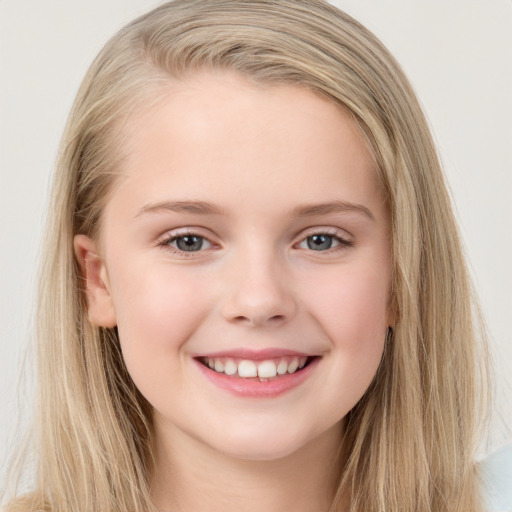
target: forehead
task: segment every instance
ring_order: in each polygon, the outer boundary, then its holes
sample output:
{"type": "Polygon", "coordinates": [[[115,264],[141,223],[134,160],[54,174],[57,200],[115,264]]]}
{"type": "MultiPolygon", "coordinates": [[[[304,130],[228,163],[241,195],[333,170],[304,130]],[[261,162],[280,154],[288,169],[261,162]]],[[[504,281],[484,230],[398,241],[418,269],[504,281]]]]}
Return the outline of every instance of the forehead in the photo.
{"type": "Polygon", "coordinates": [[[124,162],[120,170],[119,189],[131,190],[135,196],[144,193],[151,195],[155,201],[165,200],[165,195],[178,193],[184,196],[208,195],[208,201],[213,196],[225,196],[229,190],[235,191],[238,199],[244,193],[249,204],[253,203],[255,186],[268,191],[279,203],[296,196],[297,201],[307,200],[308,193],[322,193],[334,200],[333,183],[339,184],[338,195],[348,189],[358,203],[380,191],[374,161],[365,139],[350,113],[342,107],[303,87],[287,85],[263,85],[251,83],[236,73],[219,71],[198,73],[179,81],[170,82],[169,86],[149,108],[139,110],[125,126],[124,162]]]}

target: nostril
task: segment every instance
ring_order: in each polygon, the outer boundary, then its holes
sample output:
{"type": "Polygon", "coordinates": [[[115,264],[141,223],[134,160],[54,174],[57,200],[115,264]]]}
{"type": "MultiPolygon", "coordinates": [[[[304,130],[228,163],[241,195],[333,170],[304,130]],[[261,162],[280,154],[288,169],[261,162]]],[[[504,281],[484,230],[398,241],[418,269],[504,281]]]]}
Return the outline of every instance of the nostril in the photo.
{"type": "Polygon", "coordinates": [[[255,283],[255,279],[250,279],[251,284],[244,283],[237,288],[231,296],[229,293],[221,305],[221,313],[224,318],[230,322],[234,322],[240,325],[255,326],[266,324],[271,325],[277,325],[288,321],[294,317],[296,312],[296,304],[292,295],[284,290],[279,290],[273,279],[274,285],[270,285],[266,280],[260,280],[255,283]]]}
{"type": "Polygon", "coordinates": [[[259,316],[256,315],[252,316],[238,316],[234,318],[234,321],[241,323],[248,323],[251,327],[254,326],[262,325],[266,323],[281,323],[285,321],[286,317],[285,315],[274,315],[269,317],[263,316],[259,316]]]}
{"type": "Polygon", "coordinates": [[[281,323],[285,321],[286,317],[283,315],[275,315],[269,319],[269,322],[274,323],[281,323]]]}

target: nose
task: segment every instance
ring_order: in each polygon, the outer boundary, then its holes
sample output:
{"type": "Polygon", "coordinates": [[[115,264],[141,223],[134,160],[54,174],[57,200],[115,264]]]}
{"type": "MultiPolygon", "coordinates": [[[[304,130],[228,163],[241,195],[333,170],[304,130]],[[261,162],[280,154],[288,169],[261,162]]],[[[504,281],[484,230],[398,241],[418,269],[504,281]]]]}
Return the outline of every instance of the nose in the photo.
{"type": "Polygon", "coordinates": [[[222,305],[222,314],[227,321],[251,327],[275,326],[285,324],[295,316],[297,307],[295,298],[292,289],[292,283],[287,273],[272,254],[265,257],[250,257],[246,255],[230,269],[225,289],[226,295],[222,305]]]}

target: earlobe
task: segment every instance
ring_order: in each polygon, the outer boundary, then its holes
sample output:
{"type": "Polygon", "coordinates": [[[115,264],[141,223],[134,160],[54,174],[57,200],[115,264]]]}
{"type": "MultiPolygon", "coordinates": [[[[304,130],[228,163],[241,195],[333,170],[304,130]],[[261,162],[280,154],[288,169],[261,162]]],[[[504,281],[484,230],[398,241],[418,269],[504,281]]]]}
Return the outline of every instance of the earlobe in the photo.
{"type": "Polygon", "coordinates": [[[97,326],[110,328],[116,325],[116,318],[113,300],[110,291],[107,272],[105,265],[98,252],[97,245],[92,239],[85,235],[79,234],[74,237],[74,252],[80,266],[82,278],[87,299],[88,316],[90,321],[97,326]]]}

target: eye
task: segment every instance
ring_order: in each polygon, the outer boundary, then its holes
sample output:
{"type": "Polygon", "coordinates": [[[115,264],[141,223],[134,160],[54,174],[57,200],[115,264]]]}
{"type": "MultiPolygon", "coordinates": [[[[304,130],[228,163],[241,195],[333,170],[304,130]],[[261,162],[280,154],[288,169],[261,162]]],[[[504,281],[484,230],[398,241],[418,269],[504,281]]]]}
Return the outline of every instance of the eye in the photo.
{"type": "Polygon", "coordinates": [[[326,251],[333,249],[341,248],[353,245],[353,242],[342,237],[338,234],[332,234],[323,232],[325,233],[315,233],[308,236],[299,243],[298,247],[302,249],[307,249],[315,251],[326,251]]]}
{"type": "Polygon", "coordinates": [[[185,233],[180,235],[169,237],[160,244],[164,247],[176,250],[176,252],[188,252],[188,253],[201,251],[212,247],[212,243],[204,237],[194,233],[185,233]]]}
{"type": "Polygon", "coordinates": [[[320,251],[325,250],[332,248],[333,244],[336,242],[333,236],[321,234],[316,234],[318,235],[313,235],[306,238],[306,243],[308,248],[312,250],[320,251]]]}

